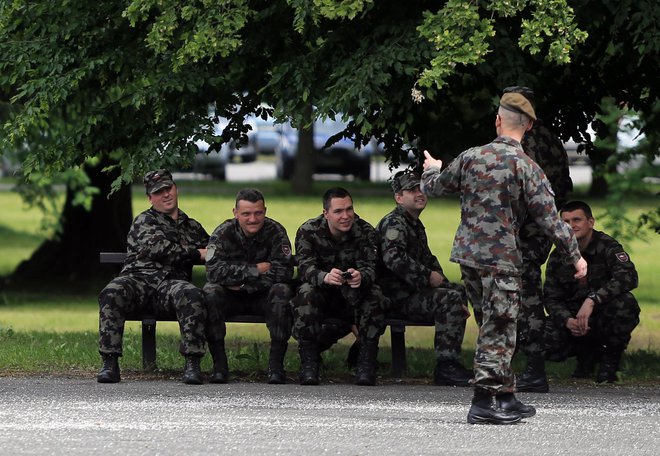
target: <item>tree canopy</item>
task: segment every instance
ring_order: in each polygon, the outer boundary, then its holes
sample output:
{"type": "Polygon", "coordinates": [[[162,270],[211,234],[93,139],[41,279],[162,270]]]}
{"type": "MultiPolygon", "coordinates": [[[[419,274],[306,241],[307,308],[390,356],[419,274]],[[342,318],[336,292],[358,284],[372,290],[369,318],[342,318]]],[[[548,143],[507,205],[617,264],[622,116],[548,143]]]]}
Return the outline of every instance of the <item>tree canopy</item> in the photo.
{"type": "Polygon", "coordinates": [[[362,142],[374,135],[392,150],[419,137],[431,146],[444,145],[438,152],[453,156],[472,139],[489,136],[493,104],[504,85],[523,84],[536,88],[541,114],[565,137],[582,135],[606,98],[644,113],[647,131],[657,131],[658,7],[652,0],[590,0],[398,1],[342,0],[287,1],[141,0],[87,2],[83,0],[12,0],[0,6],[0,86],[11,103],[10,119],[4,126],[7,141],[31,144],[24,168],[26,175],[77,168],[90,158],[110,157],[118,162],[126,183],[148,168],[191,159],[196,151],[192,140],[202,138],[217,142],[246,133],[241,117],[267,103],[275,108],[275,116],[301,123],[305,105],[312,103],[317,116],[331,116],[339,112],[356,120],[349,133],[362,142]],[[216,113],[233,119],[223,138],[213,138],[207,107],[213,104],[216,113]]]}

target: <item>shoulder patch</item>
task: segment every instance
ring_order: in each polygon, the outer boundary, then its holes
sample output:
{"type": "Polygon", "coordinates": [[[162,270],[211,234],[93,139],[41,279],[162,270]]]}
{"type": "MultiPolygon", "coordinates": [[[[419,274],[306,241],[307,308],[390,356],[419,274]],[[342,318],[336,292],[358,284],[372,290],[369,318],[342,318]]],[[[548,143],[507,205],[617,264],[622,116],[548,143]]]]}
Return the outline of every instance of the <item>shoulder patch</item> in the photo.
{"type": "Polygon", "coordinates": [[[287,256],[290,256],[291,254],[291,249],[289,245],[285,244],[283,244],[282,247],[282,253],[287,256]]]}
{"type": "Polygon", "coordinates": [[[207,262],[212,259],[215,253],[215,247],[213,246],[211,246],[207,248],[207,252],[205,257],[205,261],[207,261],[207,262]]]}
{"type": "Polygon", "coordinates": [[[554,190],[553,190],[551,185],[548,180],[547,182],[546,180],[545,185],[545,186],[549,194],[554,197],[555,195],[554,190]]]}
{"type": "Polygon", "coordinates": [[[629,261],[630,260],[628,254],[624,252],[620,252],[615,254],[617,259],[621,262],[624,263],[629,261]]]}
{"type": "Polygon", "coordinates": [[[393,228],[390,228],[386,230],[385,236],[387,239],[391,241],[397,239],[398,235],[399,235],[399,231],[393,228]]]}

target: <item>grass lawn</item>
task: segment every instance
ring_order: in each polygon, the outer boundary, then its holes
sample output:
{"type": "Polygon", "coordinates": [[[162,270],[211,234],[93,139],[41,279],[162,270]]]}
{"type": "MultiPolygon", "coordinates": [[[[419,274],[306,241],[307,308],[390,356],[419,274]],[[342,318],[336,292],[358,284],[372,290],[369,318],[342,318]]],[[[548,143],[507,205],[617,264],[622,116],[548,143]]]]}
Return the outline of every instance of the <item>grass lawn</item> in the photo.
{"type": "MultiPolygon", "coordinates": [[[[0,292],[0,347],[5,347],[7,340],[32,336],[32,346],[42,345],[46,347],[45,360],[49,354],[81,352],[80,364],[94,369],[98,363],[96,348],[98,313],[95,294],[81,295],[59,294],[50,290],[34,290],[0,292]]],[[[634,332],[629,352],[636,351],[643,357],[660,353],[660,284],[657,273],[657,254],[660,250],[660,237],[649,232],[648,240],[636,239],[626,245],[640,275],[640,286],[634,293],[642,306],[641,322],[634,332]]],[[[20,261],[28,258],[48,233],[40,231],[40,214],[35,210],[25,208],[15,192],[0,192],[0,203],[4,209],[4,216],[0,224],[0,275],[8,275],[20,261]]],[[[180,206],[190,216],[198,220],[210,233],[219,223],[232,216],[235,193],[243,185],[214,182],[180,182],[180,206]]],[[[315,183],[317,196],[293,195],[287,183],[266,182],[254,184],[266,194],[267,215],[283,223],[292,241],[299,225],[322,212],[321,195],[325,189],[338,183],[315,183]]],[[[458,202],[455,198],[432,199],[422,215],[431,248],[436,254],[450,280],[458,281],[460,277],[459,267],[447,260],[460,214],[458,202]]],[[[395,206],[387,183],[369,184],[342,182],[353,194],[356,213],[374,225],[395,206]]],[[[236,351],[232,366],[264,356],[255,347],[264,343],[268,337],[264,325],[235,324],[228,327],[228,336],[236,351]]],[[[433,328],[409,328],[406,332],[409,361],[412,371],[423,375],[430,370],[433,328]]],[[[177,366],[181,363],[176,350],[178,328],[174,323],[159,323],[159,364],[177,366]],[[171,344],[172,350],[164,349],[171,344]]],[[[139,370],[139,324],[135,322],[127,325],[125,362],[139,370]]],[[[133,199],[134,215],[147,208],[148,203],[140,186],[135,186],[133,199]]],[[[471,318],[463,347],[468,357],[473,349],[476,333],[475,323],[471,318]]],[[[656,205],[653,198],[636,202],[629,211],[631,217],[656,205]]],[[[4,366],[22,364],[16,360],[17,354],[10,355],[0,348],[0,372],[4,366]]],[[[330,365],[341,366],[341,358],[351,341],[346,339],[340,348],[336,360],[331,356],[330,365]]],[[[584,198],[594,209],[599,227],[598,213],[603,211],[603,201],[584,198]]],[[[50,367],[66,368],[66,355],[60,365],[52,354],[50,367]]],[[[287,366],[298,361],[289,349],[287,366]]],[[[389,345],[389,333],[382,338],[383,346],[389,345]]],[[[201,269],[196,275],[203,276],[201,269]]]]}

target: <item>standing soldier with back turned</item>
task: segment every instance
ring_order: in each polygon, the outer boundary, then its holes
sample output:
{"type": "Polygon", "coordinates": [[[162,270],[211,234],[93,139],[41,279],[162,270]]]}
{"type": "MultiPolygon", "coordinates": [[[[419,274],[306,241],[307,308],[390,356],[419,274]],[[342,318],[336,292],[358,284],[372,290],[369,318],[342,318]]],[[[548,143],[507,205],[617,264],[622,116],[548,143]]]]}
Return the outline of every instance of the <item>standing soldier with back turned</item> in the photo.
{"type": "Polygon", "coordinates": [[[557,213],[550,185],[542,171],[523,151],[520,142],[537,117],[529,101],[519,94],[507,93],[502,96],[495,122],[498,137],[489,144],[464,151],[443,170],[441,161],[434,159],[427,151],[421,188],[428,195],[441,195],[447,193],[459,193],[461,200],[461,220],[455,237],[450,260],[459,263],[469,299],[481,318],[474,360],[475,392],[466,421],[475,424],[512,424],[535,414],[535,408],[522,403],[514,395],[514,376],[510,365],[516,345],[517,320],[520,304],[522,256],[520,250],[519,230],[527,214],[531,215],[575,267],[577,278],[585,276],[587,271],[586,261],[581,257],[575,237],[559,217],[557,213]]]}

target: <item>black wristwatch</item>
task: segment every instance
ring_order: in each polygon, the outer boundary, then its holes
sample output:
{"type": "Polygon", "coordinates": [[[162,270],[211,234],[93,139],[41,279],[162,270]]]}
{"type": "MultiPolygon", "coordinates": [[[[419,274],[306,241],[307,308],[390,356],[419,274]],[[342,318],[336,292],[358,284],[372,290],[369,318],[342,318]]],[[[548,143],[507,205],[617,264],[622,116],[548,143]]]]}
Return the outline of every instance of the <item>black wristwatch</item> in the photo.
{"type": "Polygon", "coordinates": [[[600,299],[596,292],[592,291],[588,293],[587,298],[590,298],[596,305],[600,303],[600,299]]]}

